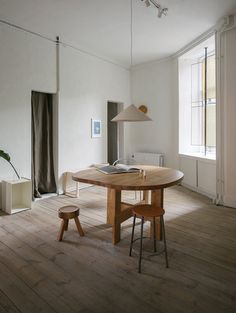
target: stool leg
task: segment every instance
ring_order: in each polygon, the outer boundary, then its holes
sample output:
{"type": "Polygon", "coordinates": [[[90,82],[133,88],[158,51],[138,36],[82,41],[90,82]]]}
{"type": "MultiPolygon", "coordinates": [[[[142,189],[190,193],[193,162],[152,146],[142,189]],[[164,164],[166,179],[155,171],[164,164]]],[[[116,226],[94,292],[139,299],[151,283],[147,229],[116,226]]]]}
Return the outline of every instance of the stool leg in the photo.
{"type": "Polygon", "coordinates": [[[143,234],[143,230],[144,218],[142,215],[141,228],[141,233],[140,244],[140,248],[139,261],[139,265],[138,272],[141,273],[141,266],[142,252],[142,248],[143,234]]]}
{"type": "Polygon", "coordinates": [[[69,219],[66,219],[65,222],[65,231],[69,230],[68,229],[69,219]]]}
{"type": "Polygon", "coordinates": [[[131,237],[130,250],[129,255],[130,257],[132,253],[133,243],[134,234],[135,224],[136,218],[136,214],[135,213],[133,220],[132,233],[131,237]]]}
{"type": "Polygon", "coordinates": [[[154,249],[154,254],[157,250],[156,243],[156,221],[154,216],[153,218],[153,235],[154,249]]]}
{"type": "Polygon", "coordinates": [[[60,231],[59,232],[58,237],[58,241],[61,241],[63,237],[64,232],[66,225],[66,221],[63,219],[61,223],[60,231]]]}
{"type": "Polygon", "coordinates": [[[78,217],[76,217],[74,218],[79,234],[81,235],[79,236],[84,236],[84,233],[79,220],[78,217]]]}
{"type": "Polygon", "coordinates": [[[167,250],[166,239],[165,232],[164,219],[162,215],[160,218],[160,220],[162,227],[163,235],[164,243],[165,257],[166,261],[166,265],[167,269],[169,267],[168,260],[167,250]]]}

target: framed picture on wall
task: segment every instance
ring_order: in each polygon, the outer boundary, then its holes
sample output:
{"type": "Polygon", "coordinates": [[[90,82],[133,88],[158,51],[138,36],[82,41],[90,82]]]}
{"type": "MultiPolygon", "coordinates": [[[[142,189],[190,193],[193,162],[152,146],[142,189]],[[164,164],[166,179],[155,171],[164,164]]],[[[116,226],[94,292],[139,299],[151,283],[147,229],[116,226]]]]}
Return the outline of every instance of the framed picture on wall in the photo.
{"type": "Polygon", "coordinates": [[[101,120],[93,119],[91,119],[91,136],[92,138],[96,138],[101,137],[101,120]]]}

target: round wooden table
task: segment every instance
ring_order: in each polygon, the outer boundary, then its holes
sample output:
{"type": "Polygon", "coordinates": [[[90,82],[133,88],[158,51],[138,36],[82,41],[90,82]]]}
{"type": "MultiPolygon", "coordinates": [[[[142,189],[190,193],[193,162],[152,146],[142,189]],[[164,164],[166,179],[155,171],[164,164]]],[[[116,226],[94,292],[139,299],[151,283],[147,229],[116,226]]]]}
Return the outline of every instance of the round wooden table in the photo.
{"type": "Polygon", "coordinates": [[[114,245],[120,241],[120,224],[132,216],[132,204],[121,202],[121,194],[122,190],[140,190],[144,191],[143,200],[139,203],[148,203],[148,191],[151,190],[151,204],[157,206],[163,207],[164,195],[164,188],[166,188],[180,183],[184,176],[182,172],[174,169],[162,167],[142,165],[135,165],[135,167],[145,170],[146,176],[144,179],[140,173],[108,174],[105,174],[94,168],[84,170],[78,172],[72,176],[73,181],[82,182],[95,185],[103,186],[108,189],[107,198],[107,223],[112,226],[112,241],[114,245]]]}

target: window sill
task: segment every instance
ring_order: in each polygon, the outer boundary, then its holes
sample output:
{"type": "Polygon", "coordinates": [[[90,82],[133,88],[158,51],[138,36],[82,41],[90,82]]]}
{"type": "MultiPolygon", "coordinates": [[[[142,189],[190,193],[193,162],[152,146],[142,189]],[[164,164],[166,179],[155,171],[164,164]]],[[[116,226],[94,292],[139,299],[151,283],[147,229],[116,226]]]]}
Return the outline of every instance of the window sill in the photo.
{"type": "Polygon", "coordinates": [[[179,153],[179,156],[182,157],[188,157],[190,158],[203,160],[216,161],[216,155],[210,154],[205,155],[201,153],[179,153]]]}

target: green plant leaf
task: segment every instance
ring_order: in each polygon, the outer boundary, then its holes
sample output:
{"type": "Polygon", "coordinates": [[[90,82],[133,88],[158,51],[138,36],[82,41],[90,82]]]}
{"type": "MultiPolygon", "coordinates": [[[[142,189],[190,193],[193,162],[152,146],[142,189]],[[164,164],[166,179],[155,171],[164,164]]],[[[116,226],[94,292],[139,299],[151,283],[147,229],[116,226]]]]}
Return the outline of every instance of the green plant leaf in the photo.
{"type": "Polygon", "coordinates": [[[0,157],[1,157],[7,161],[10,162],[10,157],[8,153],[6,153],[2,150],[0,150],[0,157]]]}

